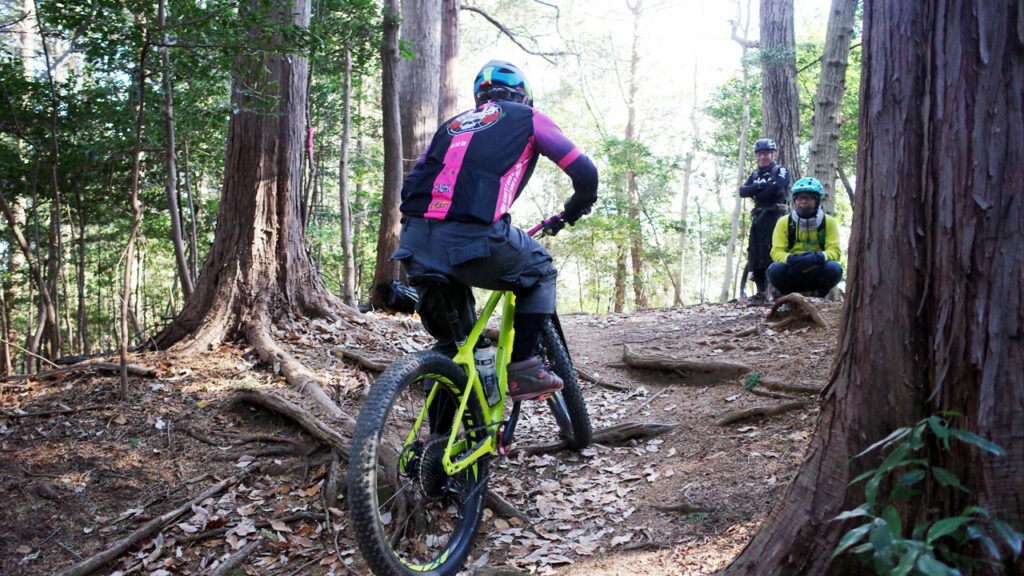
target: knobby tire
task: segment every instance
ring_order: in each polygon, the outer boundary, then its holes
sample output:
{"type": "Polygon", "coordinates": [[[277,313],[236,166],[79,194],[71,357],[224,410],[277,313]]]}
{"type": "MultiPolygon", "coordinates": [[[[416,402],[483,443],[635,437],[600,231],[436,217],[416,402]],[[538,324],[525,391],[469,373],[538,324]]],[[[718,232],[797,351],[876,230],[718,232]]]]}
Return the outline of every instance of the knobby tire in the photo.
{"type": "Polygon", "coordinates": [[[573,450],[581,450],[589,445],[592,439],[592,428],[587,409],[572,362],[561,336],[552,321],[548,320],[543,328],[541,342],[544,355],[554,371],[563,381],[563,389],[549,398],[547,402],[559,426],[561,434],[568,447],[573,450]]]}
{"type": "MultiPolygon", "coordinates": [[[[374,574],[380,576],[453,575],[461,569],[472,548],[484,509],[488,471],[487,457],[455,476],[447,477],[440,462],[459,402],[459,394],[467,384],[466,373],[446,356],[433,352],[421,352],[403,358],[386,369],[374,384],[361,410],[353,439],[348,476],[348,494],[352,530],[365,560],[374,574]],[[435,381],[442,384],[413,443],[405,443],[435,381]],[[407,462],[401,470],[399,460],[407,462]]],[[[474,394],[470,399],[461,427],[460,437],[474,443],[488,433],[483,427],[483,413],[474,394]]]]}

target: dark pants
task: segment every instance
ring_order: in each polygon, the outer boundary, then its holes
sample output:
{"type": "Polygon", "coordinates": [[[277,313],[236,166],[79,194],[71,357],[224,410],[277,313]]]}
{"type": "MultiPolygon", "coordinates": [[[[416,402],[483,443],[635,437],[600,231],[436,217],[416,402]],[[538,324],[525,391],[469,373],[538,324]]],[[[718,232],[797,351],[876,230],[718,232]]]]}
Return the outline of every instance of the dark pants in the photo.
{"type": "Polygon", "coordinates": [[[807,270],[797,272],[785,263],[773,263],[768,267],[767,275],[772,285],[783,295],[795,292],[815,291],[818,297],[825,297],[831,289],[837,285],[842,278],[843,270],[841,265],[834,261],[830,261],[821,266],[815,266],[807,270]]]}
{"type": "Polygon", "coordinates": [[[425,327],[438,341],[436,349],[453,354],[457,340],[466,336],[476,320],[471,286],[492,290],[512,291],[516,296],[516,337],[512,355],[514,360],[530,355],[540,331],[532,329],[555,311],[557,273],[550,255],[543,246],[520,229],[510,226],[508,216],[492,224],[482,224],[442,221],[407,216],[403,221],[399,248],[391,258],[400,260],[411,284],[416,285],[420,298],[418,310],[425,327]],[[449,283],[417,282],[418,278],[439,274],[449,279],[449,283]],[[448,309],[457,309],[459,331],[455,332],[447,316],[448,309]]]}
{"type": "Polygon", "coordinates": [[[748,242],[748,258],[747,267],[757,287],[758,293],[763,295],[767,287],[765,271],[772,262],[770,253],[772,244],[772,238],[777,220],[786,212],[773,203],[769,206],[755,206],[751,213],[752,220],[748,242]]]}

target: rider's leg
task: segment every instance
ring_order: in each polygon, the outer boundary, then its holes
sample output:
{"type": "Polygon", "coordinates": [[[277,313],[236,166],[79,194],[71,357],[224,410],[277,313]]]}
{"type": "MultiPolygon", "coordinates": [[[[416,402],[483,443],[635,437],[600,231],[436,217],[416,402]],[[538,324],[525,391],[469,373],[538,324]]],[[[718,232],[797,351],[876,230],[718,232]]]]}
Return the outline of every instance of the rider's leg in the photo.
{"type": "Polygon", "coordinates": [[[469,333],[476,320],[474,299],[470,287],[459,284],[439,284],[430,283],[417,287],[419,298],[417,311],[426,330],[437,340],[433,349],[454,358],[457,351],[457,342],[464,339],[469,333]],[[458,314],[457,318],[452,318],[448,315],[454,310],[458,314]]]}

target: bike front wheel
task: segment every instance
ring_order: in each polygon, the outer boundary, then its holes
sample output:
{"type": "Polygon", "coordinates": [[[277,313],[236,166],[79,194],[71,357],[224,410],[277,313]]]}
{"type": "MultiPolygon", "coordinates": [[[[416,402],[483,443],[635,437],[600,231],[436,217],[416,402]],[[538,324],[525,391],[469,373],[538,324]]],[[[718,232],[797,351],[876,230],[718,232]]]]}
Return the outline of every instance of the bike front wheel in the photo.
{"type": "Polygon", "coordinates": [[[550,364],[552,370],[563,380],[563,390],[548,397],[547,402],[558,424],[561,435],[570,449],[581,450],[590,444],[592,437],[592,427],[587,409],[573,365],[561,334],[552,321],[548,320],[543,328],[541,341],[543,355],[550,364]]]}
{"type": "Polygon", "coordinates": [[[464,453],[488,434],[477,398],[473,394],[461,419],[456,418],[461,393],[467,385],[466,373],[448,358],[435,352],[421,352],[406,357],[388,367],[374,384],[361,410],[352,442],[348,475],[348,495],[353,533],[363,556],[373,573],[379,576],[451,575],[460,570],[471,550],[485,508],[488,460],[484,457],[456,475],[447,475],[441,462],[453,426],[460,429],[456,450],[464,453]]]}

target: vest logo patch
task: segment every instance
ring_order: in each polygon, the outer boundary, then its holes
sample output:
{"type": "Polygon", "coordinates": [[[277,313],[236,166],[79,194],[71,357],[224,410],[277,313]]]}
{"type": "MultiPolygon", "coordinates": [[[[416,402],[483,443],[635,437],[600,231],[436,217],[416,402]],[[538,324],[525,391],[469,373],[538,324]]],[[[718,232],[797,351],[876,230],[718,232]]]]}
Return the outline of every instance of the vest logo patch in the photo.
{"type": "Polygon", "coordinates": [[[448,134],[455,135],[483,130],[496,124],[505,114],[497,102],[491,102],[481,108],[466,112],[456,117],[448,124],[447,129],[448,134]]]}

